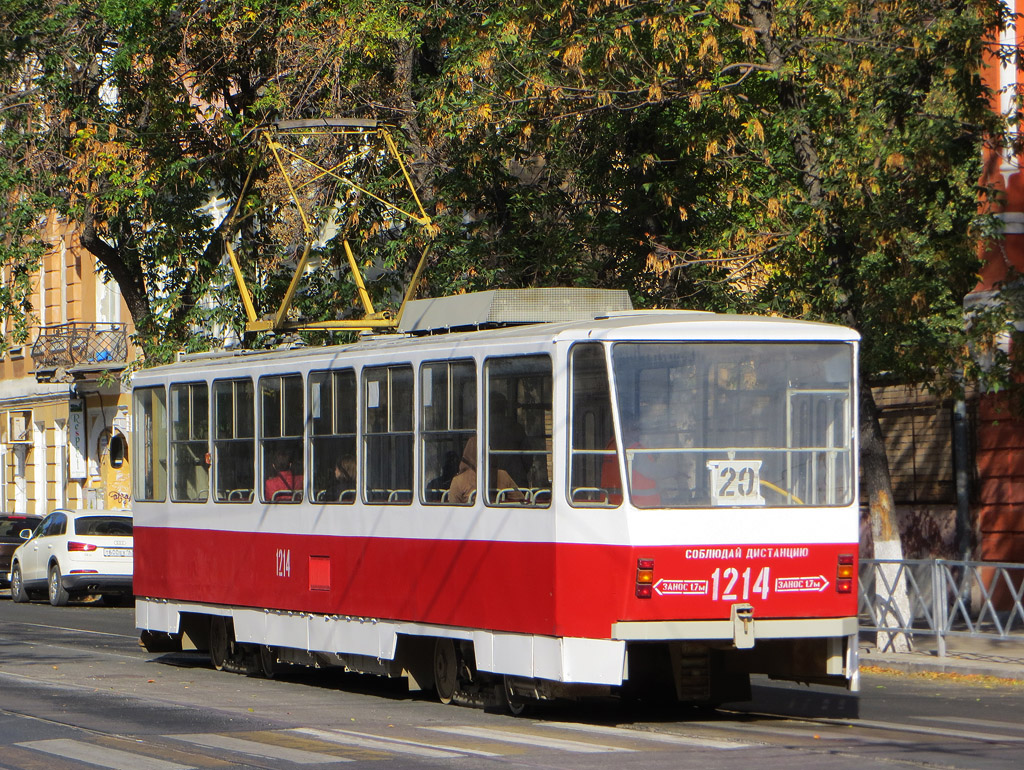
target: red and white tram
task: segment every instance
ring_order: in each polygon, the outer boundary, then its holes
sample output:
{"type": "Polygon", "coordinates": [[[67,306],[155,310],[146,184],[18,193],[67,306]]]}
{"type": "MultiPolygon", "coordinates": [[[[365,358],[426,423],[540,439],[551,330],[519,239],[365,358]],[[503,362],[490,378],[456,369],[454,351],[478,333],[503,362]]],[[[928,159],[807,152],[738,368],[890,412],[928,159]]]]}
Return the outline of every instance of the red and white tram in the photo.
{"type": "Polygon", "coordinates": [[[410,303],[399,334],[374,336],[346,346],[196,355],[134,375],[135,588],[138,626],[151,650],[177,645],[209,651],[215,666],[271,672],[278,662],[344,666],[352,670],[409,677],[411,687],[434,687],[444,702],[463,694],[548,697],[663,686],[685,701],[718,702],[742,698],[751,673],[857,688],[857,333],[819,323],[677,311],[622,311],[622,293],[544,290],[494,292],[410,303]],[[551,316],[572,320],[503,325],[551,316]]]}

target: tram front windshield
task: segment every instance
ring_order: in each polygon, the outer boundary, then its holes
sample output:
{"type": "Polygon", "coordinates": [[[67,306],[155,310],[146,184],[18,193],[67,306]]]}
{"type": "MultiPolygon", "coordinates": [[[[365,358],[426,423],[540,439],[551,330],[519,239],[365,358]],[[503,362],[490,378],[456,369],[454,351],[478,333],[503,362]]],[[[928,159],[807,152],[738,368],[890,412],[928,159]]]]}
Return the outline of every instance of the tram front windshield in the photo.
{"type": "Polygon", "coordinates": [[[844,343],[651,343],[615,343],[612,354],[620,434],[630,498],[637,507],[840,506],[852,503],[854,486],[852,447],[853,361],[852,346],[844,343]]]}

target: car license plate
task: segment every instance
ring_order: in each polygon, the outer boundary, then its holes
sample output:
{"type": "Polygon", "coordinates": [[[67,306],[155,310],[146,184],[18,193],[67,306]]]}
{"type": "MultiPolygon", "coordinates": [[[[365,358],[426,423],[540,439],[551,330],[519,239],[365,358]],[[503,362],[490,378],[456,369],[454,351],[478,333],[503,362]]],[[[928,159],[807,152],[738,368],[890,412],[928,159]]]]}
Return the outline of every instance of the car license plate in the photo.
{"type": "Polygon", "coordinates": [[[103,555],[106,557],[131,557],[133,553],[132,549],[126,548],[103,548],[103,555]]]}

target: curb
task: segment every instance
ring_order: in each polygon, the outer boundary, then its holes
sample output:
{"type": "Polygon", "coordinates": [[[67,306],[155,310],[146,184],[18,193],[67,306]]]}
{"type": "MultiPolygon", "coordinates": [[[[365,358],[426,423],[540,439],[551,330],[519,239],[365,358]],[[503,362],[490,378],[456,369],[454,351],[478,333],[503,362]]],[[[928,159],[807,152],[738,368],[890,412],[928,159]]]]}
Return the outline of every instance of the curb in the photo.
{"type": "Polygon", "coordinates": [[[926,673],[989,677],[1024,682],[1024,664],[992,662],[950,657],[944,658],[933,658],[911,653],[904,655],[872,654],[862,651],[860,657],[860,666],[872,666],[907,673],[926,673]]]}

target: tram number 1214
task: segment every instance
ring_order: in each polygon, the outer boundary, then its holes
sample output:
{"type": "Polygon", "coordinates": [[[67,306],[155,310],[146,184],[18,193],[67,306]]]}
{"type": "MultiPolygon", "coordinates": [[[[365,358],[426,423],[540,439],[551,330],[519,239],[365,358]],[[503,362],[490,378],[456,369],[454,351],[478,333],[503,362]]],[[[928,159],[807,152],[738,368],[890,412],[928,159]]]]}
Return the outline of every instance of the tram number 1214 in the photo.
{"type": "Polygon", "coordinates": [[[291,549],[277,549],[276,554],[276,573],[277,577],[290,577],[291,573],[291,549]]]}
{"type": "Polygon", "coordinates": [[[741,572],[736,567],[730,567],[723,569],[719,567],[713,571],[711,578],[712,601],[733,601],[738,599],[747,600],[751,597],[751,590],[755,596],[759,594],[762,600],[767,599],[770,583],[770,567],[762,567],[751,586],[752,567],[748,567],[741,572]]]}

